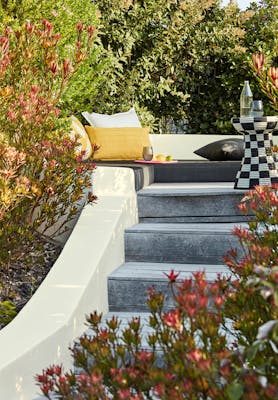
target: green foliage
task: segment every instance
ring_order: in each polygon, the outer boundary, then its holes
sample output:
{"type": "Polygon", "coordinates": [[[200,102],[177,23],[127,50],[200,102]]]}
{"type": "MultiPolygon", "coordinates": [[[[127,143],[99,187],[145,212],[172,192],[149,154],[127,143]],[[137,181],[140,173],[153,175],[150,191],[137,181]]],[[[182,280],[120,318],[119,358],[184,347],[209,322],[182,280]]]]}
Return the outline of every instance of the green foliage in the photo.
{"type": "MultiPolygon", "coordinates": [[[[78,22],[97,27],[98,22],[94,5],[90,0],[58,0],[54,3],[50,0],[27,0],[3,1],[0,1],[0,10],[2,5],[2,11],[0,14],[0,22],[3,26],[8,25],[15,29],[19,28],[27,19],[36,24],[45,18],[52,23],[56,32],[58,32],[61,36],[57,50],[61,58],[72,57],[75,50],[76,32],[76,26],[78,22]]],[[[63,96],[60,101],[60,105],[61,113],[66,116],[73,114],[80,116],[80,112],[84,110],[88,101],[93,101],[95,90],[95,85],[102,75],[102,64],[109,61],[99,60],[102,56],[100,47],[95,45],[85,59],[70,81],[64,91],[63,96]]]]}
{"type": "Polygon", "coordinates": [[[143,121],[147,117],[153,119],[155,131],[167,131],[167,120],[181,121],[188,118],[193,132],[215,133],[219,130],[225,131],[225,124],[233,114],[235,84],[239,86],[238,82],[230,85],[233,76],[238,74],[236,65],[241,64],[243,57],[240,45],[243,33],[240,27],[238,8],[234,7],[220,8],[219,1],[171,1],[161,0],[157,2],[141,1],[106,0],[94,2],[101,12],[101,40],[104,50],[114,58],[107,76],[107,81],[102,82],[101,90],[95,98],[93,109],[100,112],[113,112],[130,107],[134,103],[139,110],[143,109],[143,121]]]}
{"type": "Polygon", "coordinates": [[[250,222],[248,230],[240,227],[235,228],[234,232],[239,239],[246,252],[246,256],[242,261],[238,261],[235,255],[232,251],[225,261],[230,268],[240,279],[234,283],[235,289],[226,305],[226,315],[232,320],[238,342],[245,350],[245,356],[249,366],[261,374],[266,376],[268,381],[277,384],[278,370],[277,348],[278,342],[277,332],[278,314],[278,287],[277,283],[278,269],[278,207],[277,184],[275,188],[266,187],[257,187],[245,195],[244,202],[239,206],[244,213],[252,211],[257,218],[250,222]]]}
{"type": "MultiPolygon", "coordinates": [[[[97,45],[83,64],[67,88],[61,100],[61,111],[63,115],[76,114],[78,117],[83,110],[110,113],[124,111],[135,105],[144,125],[151,125],[153,132],[169,133],[176,126],[181,126],[184,131],[187,124],[190,133],[235,133],[230,122],[231,117],[239,114],[239,98],[243,81],[250,79],[254,98],[261,97],[260,91],[252,81],[252,74],[249,67],[249,53],[262,52],[277,57],[277,0],[266,0],[254,5],[247,12],[242,12],[232,3],[225,7],[220,7],[220,0],[187,1],[183,0],[172,1],[106,0],[87,1],[59,0],[54,6],[51,0],[38,1],[18,0],[13,2],[2,1],[2,15],[3,23],[10,22],[15,26],[28,18],[35,21],[42,17],[48,18],[62,34],[62,55],[71,49],[76,21],[98,25],[99,37],[96,41],[97,45]]],[[[269,110],[265,96],[263,97],[267,113],[269,110]]]]}
{"type": "Polygon", "coordinates": [[[172,400],[236,400],[272,399],[278,397],[278,287],[277,283],[278,271],[278,203],[277,188],[265,187],[257,187],[248,193],[240,206],[241,210],[249,215],[251,210],[254,214],[254,220],[250,222],[248,228],[237,227],[234,232],[247,254],[243,260],[237,260],[235,252],[231,251],[225,260],[233,275],[229,277],[220,277],[213,283],[207,281],[203,272],[196,272],[192,278],[177,282],[179,274],[172,271],[167,276],[169,280],[169,288],[174,300],[174,308],[168,311],[163,308],[164,294],[149,290],[148,306],[150,311],[149,325],[152,330],[146,337],[150,348],[144,349],[140,318],[133,317],[126,327],[121,328],[119,319],[113,317],[105,322],[101,322],[102,316],[95,312],[86,318],[92,334],[81,337],[72,352],[75,363],[82,370],[77,374],[73,372],[64,373],[61,366],[51,366],[36,377],[42,393],[49,399],[59,398],[65,400],[75,399],[92,400],[112,398],[116,400],[126,399],[135,400],[151,399],[172,400]]]}
{"type": "MultiPolygon", "coordinates": [[[[244,40],[248,53],[248,60],[250,65],[251,54],[256,53],[260,53],[266,56],[268,66],[273,65],[278,65],[278,0],[264,0],[257,4],[253,4],[250,11],[248,12],[250,16],[244,23],[246,34],[244,40]]],[[[269,90],[265,90],[260,80],[255,79],[251,84],[254,98],[262,98],[264,106],[265,115],[271,115],[273,112],[273,99],[268,95],[269,90]],[[258,80],[259,85],[255,84],[258,80]]]]}
{"type": "MultiPolygon", "coordinates": [[[[14,30],[7,26],[2,28],[0,38],[0,188],[0,219],[1,223],[0,234],[0,278],[7,276],[14,267],[14,261],[22,260],[30,244],[36,251],[40,250],[40,243],[33,242],[36,233],[53,235],[66,229],[66,225],[77,213],[76,203],[82,196],[86,188],[90,186],[90,175],[86,172],[95,166],[81,164],[82,155],[75,153],[76,142],[69,137],[70,125],[68,119],[59,117],[59,105],[63,94],[82,61],[89,55],[93,44],[94,27],[78,24],[75,30],[76,37],[70,54],[64,59],[59,51],[60,36],[49,21],[44,20],[40,23],[34,24],[28,21],[14,30]]],[[[0,300],[13,296],[6,287],[6,292],[1,290],[0,300]]],[[[29,267],[22,264],[22,269],[29,267]]]]}
{"type": "MultiPolygon", "coordinates": [[[[96,87],[95,97],[88,100],[85,110],[108,113],[127,110],[134,103],[144,124],[151,124],[154,132],[170,133],[172,121],[183,128],[187,120],[190,133],[234,133],[230,121],[231,117],[239,114],[239,100],[242,83],[247,79],[252,80],[252,74],[249,67],[249,54],[258,48],[265,49],[270,53],[277,51],[277,1],[267,0],[242,13],[234,3],[222,8],[217,0],[205,1],[170,1],[162,0],[158,2],[131,0],[97,0],[95,3],[100,12],[100,38],[103,49],[104,70],[96,87]]],[[[251,82],[254,98],[261,96],[255,84],[251,82]]]]}
{"type": "Polygon", "coordinates": [[[6,325],[7,324],[16,316],[16,312],[14,304],[10,301],[6,301],[8,300],[0,302],[0,326],[6,325]]]}
{"type": "Polygon", "coordinates": [[[244,39],[245,44],[249,51],[257,53],[258,52],[262,52],[271,55],[278,56],[278,4],[278,0],[263,0],[258,3],[260,4],[253,3],[249,10],[246,14],[250,16],[245,21],[243,20],[245,26],[246,32],[244,39]]]}
{"type": "MultiPolygon", "coordinates": [[[[231,116],[238,115],[238,107],[240,92],[240,84],[243,80],[245,59],[243,44],[244,30],[240,21],[240,14],[237,7],[233,5],[222,8],[217,5],[210,9],[191,39],[191,45],[192,49],[186,58],[190,60],[190,64],[187,68],[188,73],[184,80],[190,97],[188,112],[189,125],[191,133],[231,133],[232,129],[230,122],[231,116]],[[194,59],[190,58],[191,53],[193,53],[194,59]]],[[[183,50],[187,53],[188,49],[183,50]]]]}

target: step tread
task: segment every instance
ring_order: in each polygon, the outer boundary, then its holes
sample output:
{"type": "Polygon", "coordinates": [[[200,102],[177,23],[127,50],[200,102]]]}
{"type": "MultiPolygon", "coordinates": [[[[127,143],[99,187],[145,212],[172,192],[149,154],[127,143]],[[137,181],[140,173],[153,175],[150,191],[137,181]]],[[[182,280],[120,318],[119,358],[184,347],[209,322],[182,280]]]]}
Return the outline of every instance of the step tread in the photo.
{"type": "Polygon", "coordinates": [[[165,233],[177,233],[175,234],[184,233],[196,232],[199,234],[206,234],[212,232],[215,234],[222,234],[224,233],[231,234],[231,233],[235,226],[248,227],[248,223],[236,223],[224,222],[210,223],[206,222],[202,223],[196,223],[198,222],[194,223],[142,223],[136,224],[129,228],[124,231],[127,233],[140,233],[157,232],[162,234],[165,233]]]}
{"type": "Polygon", "coordinates": [[[235,190],[233,187],[235,183],[229,182],[221,182],[217,183],[211,182],[198,183],[193,182],[191,183],[154,183],[146,187],[137,192],[137,196],[164,196],[168,197],[177,196],[209,196],[216,195],[214,196],[227,195],[244,196],[246,190],[235,190]]]}
{"type": "Polygon", "coordinates": [[[168,279],[163,272],[168,273],[172,270],[180,273],[179,280],[186,279],[192,277],[192,273],[199,271],[204,271],[206,275],[207,281],[213,281],[217,278],[217,274],[221,273],[225,274],[230,274],[228,267],[224,265],[208,265],[168,263],[159,263],[137,262],[126,262],[119,267],[109,275],[109,280],[134,280],[153,281],[151,280],[160,281],[167,281],[168,279]]]}

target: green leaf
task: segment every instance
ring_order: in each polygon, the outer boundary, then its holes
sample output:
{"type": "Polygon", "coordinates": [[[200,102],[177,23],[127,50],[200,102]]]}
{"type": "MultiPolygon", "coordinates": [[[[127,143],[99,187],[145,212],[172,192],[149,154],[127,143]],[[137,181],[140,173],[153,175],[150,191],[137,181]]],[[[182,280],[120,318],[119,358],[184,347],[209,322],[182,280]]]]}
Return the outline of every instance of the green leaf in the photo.
{"type": "Polygon", "coordinates": [[[235,383],[230,384],[227,389],[228,399],[231,400],[238,400],[242,397],[243,393],[243,386],[242,384],[238,382],[233,382],[235,383]]]}
{"type": "Polygon", "coordinates": [[[260,349],[261,343],[262,342],[258,341],[255,343],[247,349],[247,356],[248,360],[252,361],[255,358],[258,351],[260,349]]]}

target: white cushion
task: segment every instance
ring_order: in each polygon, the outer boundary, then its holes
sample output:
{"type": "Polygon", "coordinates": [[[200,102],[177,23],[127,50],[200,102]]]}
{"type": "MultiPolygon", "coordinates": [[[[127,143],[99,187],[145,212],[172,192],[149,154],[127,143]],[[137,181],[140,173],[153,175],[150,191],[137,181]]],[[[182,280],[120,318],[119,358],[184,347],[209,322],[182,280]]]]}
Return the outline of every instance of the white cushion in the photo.
{"type": "Polygon", "coordinates": [[[87,120],[90,125],[95,127],[106,128],[130,127],[141,127],[141,124],[134,108],[132,108],[126,112],[113,114],[111,115],[94,113],[82,112],[83,117],[87,120]]]}

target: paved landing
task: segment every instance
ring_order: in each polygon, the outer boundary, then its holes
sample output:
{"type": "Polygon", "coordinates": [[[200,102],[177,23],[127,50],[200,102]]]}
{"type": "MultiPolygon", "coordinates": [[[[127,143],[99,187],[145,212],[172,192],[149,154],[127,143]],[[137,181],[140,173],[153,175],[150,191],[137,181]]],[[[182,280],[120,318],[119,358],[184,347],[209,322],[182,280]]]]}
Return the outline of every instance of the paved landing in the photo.
{"type": "Polygon", "coordinates": [[[142,189],[137,193],[140,195],[163,195],[167,196],[176,195],[174,196],[183,195],[196,195],[221,194],[240,194],[244,195],[247,190],[235,190],[233,182],[186,182],[184,183],[154,183],[142,189]]]}

